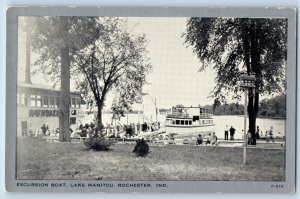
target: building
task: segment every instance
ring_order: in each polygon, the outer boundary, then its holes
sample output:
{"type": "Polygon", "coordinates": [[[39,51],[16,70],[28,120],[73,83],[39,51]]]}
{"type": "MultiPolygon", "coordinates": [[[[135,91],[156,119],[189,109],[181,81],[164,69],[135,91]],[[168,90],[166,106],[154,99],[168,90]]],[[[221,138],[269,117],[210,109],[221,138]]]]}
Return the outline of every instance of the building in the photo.
{"type": "MultiPolygon", "coordinates": [[[[22,136],[26,135],[31,131],[34,133],[41,130],[42,125],[44,124],[49,127],[50,131],[57,129],[59,126],[59,117],[60,95],[60,91],[53,89],[49,86],[43,85],[39,85],[26,82],[18,82],[17,97],[17,123],[18,136],[22,136]]],[[[81,99],[80,93],[76,92],[70,92],[70,124],[72,129],[75,129],[78,123],[78,117],[80,117],[81,99]]]]}
{"type": "MultiPolygon", "coordinates": [[[[49,127],[50,131],[55,130],[59,128],[60,100],[61,94],[60,90],[55,90],[49,86],[36,84],[31,81],[31,40],[30,42],[31,34],[30,27],[29,25],[24,33],[26,37],[23,41],[21,34],[20,37],[19,44],[23,42],[25,47],[23,50],[23,45],[19,46],[19,61],[22,56],[26,57],[26,61],[18,63],[18,73],[17,96],[17,136],[27,135],[30,131],[34,133],[41,130],[41,128],[44,124],[49,127]],[[26,55],[25,56],[21,53],[25,50],[26,55]],[[25,64],[25,67],[22,65],[25,64]]],[[[81,98],[80,93],[76,92],[70,92],[70,123],[72,130],[77,126],[81,103],[81,98]]]]}

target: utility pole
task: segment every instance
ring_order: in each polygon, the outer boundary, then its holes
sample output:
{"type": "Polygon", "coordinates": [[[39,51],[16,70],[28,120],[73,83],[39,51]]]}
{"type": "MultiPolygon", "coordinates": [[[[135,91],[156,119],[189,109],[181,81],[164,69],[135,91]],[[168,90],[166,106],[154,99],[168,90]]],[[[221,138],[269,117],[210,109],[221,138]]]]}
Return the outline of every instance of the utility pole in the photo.
{"type": "Polygon", "coordinates": [[[158,112],[157,107],[156,98],[154,99],[150,96],[152,95],[147,94],[150,98],[154,104],[155,105],[155,109],[156,113],[155,112],[156,116],[156,124],[158,121],[158,117],[157,119],[158,112]]]}
{"type": "Polygon", "coordinates": [[[248,89],[245,89],[245,95],[244,110],[244,140],[243,155],[243,164],[246,164],[246,156],[247,140],[247,128],[246,130],[247,126],[247,101],[248,93],[248,89]]]}
{"type": "Polygon", "coordinates": [[[158,113],[156,101],[156,97],[155,99],[155,103],[156,117],[156,124],[158,123],[158,119],[157,116],[158,118],[158,113]]]}
{"type": "Polygon", "coordinates": [[[244,109],[244,138],[243,155],[243,164],[246,164],[246,157],[247,139],[247,105],[248,89],[251,88],[255,88],[255,81],[256,79],[255,74],[250,74],[252,75],[242,75],[240,78],[240,87],[244,89],[245,96],[244,109]]]}

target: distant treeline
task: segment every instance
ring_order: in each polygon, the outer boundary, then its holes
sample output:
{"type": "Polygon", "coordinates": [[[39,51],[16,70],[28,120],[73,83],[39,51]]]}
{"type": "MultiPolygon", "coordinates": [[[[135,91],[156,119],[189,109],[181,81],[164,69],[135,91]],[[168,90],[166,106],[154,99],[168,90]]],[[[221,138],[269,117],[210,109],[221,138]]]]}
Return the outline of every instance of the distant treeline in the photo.
{"type": "Polygon", "coordinates": [[[285,118],[286,112],[286,108],[285,95],[281,95],[267,100],[265,99],[260,102],[259,112],[259,116],[262,117],[272,117],[285,118]]]}
{"type": "MultiPolygon", "coordinates": [[[[260,101],[259,108],[258,117],[279,118],[285,118],[286,110],[285,99],[285,95],[281,95],[270,99],[264,99],[260,101]]],[[[244,106],[241,104],[235,103],[232,103],[228,104],[224,104],[215,106],[214,113],[214,115],[243,115],[244,113],[244,106]]],[[[214,106],[213,105],[211,106],[207,106],[205,107],[210,107],[212,110],[214,106]]]]}

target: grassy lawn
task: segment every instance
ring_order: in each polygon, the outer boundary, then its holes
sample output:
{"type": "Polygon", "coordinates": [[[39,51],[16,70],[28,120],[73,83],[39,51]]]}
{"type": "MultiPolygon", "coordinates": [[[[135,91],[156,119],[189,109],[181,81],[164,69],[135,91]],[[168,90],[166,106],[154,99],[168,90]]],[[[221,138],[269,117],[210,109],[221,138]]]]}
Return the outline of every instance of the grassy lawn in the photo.
{"type": "Polygon", "coordinates": [[[17,179],[66,179],[103,180],[199,180],[203,181],[208,180],[234,180],[241,181],[245,180],[266,181],[279,181],[284,180],[285,156],[284,150],[258,149],[247,149],[247,155],[248,165],[242,165],[242,149],[229,147],[194,146],[184,145],[169,145],[163,148],[155,147],[150,147],[151,153],[145,158],[136,158],[132,151],[135,145],[131,144],[116,144],[111,147],[112,150],[104,152],[88,151],[82,142],[72,143],[50,143],[44,140],[33,138],[19,138],[17,144],[18,148],[17,153],[17,179]]]}

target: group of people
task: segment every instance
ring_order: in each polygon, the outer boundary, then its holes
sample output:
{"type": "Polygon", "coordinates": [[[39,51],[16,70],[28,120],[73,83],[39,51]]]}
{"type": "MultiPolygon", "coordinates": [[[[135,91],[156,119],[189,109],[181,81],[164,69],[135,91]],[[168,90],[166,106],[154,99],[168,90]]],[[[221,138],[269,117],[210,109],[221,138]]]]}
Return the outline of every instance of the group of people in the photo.
{"type": "MultiPolygon", "coordinates": [[[[273,130],[273,126],[272,125],[269,131],[266,131],[265,136],[263,136],[261,131],[260,130],[258,125],[255,133],[253,136],[250,131],[251,130],[248,130],[247,135],[247,141],[249,145],[254,143],[254,141],[257,140],[262,139],[260,138],[264,137],[268,143],[270,141],[274,142],[273,130]],[[254,135],[255,137],[255,139],[254,140],[254,135]]],[[[234,136],[236,132],[236,130],[232,125],[229,129],[228,125],[226,125],[224,133],[224,140],[229,140],[227,139],[234,140],[234,136]],[[229,136],[230,134],[230,138],[229,136]]],[[[216,144],[218,139],[214,132],[211,134],[210,132],[209,135],[205,137],[206,141],[204,144],[209,144],[214,145],[216,144]]],[[[199,145],[203,144],[203,138],[201,134],[199,134],[197,138],[197,145],[199,145]]]]}
{"type": "Polygon", "coordinates": [[[38,136],[36,135],[41,134],[45,136],[58,136],[59,134],[59,130],[57,127],[54,131],[54,129],[50,130],[49,125],[43,124],[40,129],[41,130],[37,130],[34,135],[33,133],[30,129],[29,134],[32,136],[38,136]]]}
{"type": "MultiPolygon", "coordinates": [[[[143,123],[142,125],[138,124],[135,129],[135,124],[131,123],[133,124],[128,125],[124,125],[123,128],[116,128],[117,132],[113,131],[113,133],[111,132],[112,126],[109,126],[109,128],[103,128],[107,130],[104,133],[108,135],[108,136],[113,134],[115,137],[115,134],[119,135],[120,131],[124,131],[126,136],[128,133],[130,137],[135,134],[141,130],[144,132],[153,131],[160,128],[160,123],[155,123],[151,124],[143,123]]],[[[268,132],[267,130],[264,136],[258,125],[254,135],[248,129],[247,135],[247,139],[248,145],[252,145],[255,141],[260,139],[265,138],[267,142],[271,141],[274,142],[273,129],[273,125],[268,132]]],[[[70,134],[77,133],[82,137],[88,137],[92,136],[97,131],[97,127],[92,121],[90,124],[80,125],[78,129],[79,131],[75,132],[74,133],[70,126],[70,134]]],[[[49,136],[57,136],[59,133],[59,129],[53,130],[51,131],[48,125],[43,124],[40,130],[42,135],[49,136]]],[[[224,131],[224,140],[228,140],[230,134],[230,140],[234,140],[234,136],[237,130],[232,126],[229,128],[227,124],[224,131]]],[[[209,135],[204,137],[206,141],[204,144],[217,145],[218,138],[214,131],[213,134],[209,133],[209,135]]],[[[197,138],[197,145],[201,145],[204,142],[201,134],[199,134],[197,138]]],[[[39,132],[35,134],[40,134],[39,132]]]]}
{"type": "MultiPolygon", "coordinates": [[[[269,130],[270,131],[266,131],[264,136],[262,130],[261,132],[258,125],[257,127],[255,135],[257,140],[258,138],[258,140],[262,138],[265,138],[268,143],[271,139],[272,142],[274,142],[273,127],[272,125],[269,130]]],[[[280,135],[280,132],[277,134],[280,135]]]]}
{"type": "MultiPolygon", "coordinates": [[[[82,137],[87,137],[87,138],[95,136],[99,136],[99,128],[92,122],[88,123],[87,123],[84,125],[80,124],[79,129],[78,127],[79,133],[77,130],[77,133],[82,137]]],[[[70,131],[72,132],[71,128],[70,131]]],[[[76,132],[76,131],[74,132],[75,134],[76,132]]]]}
{"type": "MultiPolygon", "coordinates": [[[[259,127],[258,125],[254,135],[251,133],[250,128],[247,132],[247,139],[248,145],[256,144],[254,142],[264,137],[268,143],[271,139],[272,142],[274,142],[273,131],[273,126],[271,126],[269,131],[266,131],[265,136],[263,136],[263,134],[259,127]]],[[[230,134],[230,140],[234,140],[234,137],[236,130],[232,125],[231,128],[228,128],[227,124],[225,128],[224,139],[227,140],[228,140],[228,134],[230,134]]]]}
{"type": "MultiPolygon", "coordinates": [[[[142,124],[138,123],[137,124],[133,123],[127,124],[129,125],[123,124],[125,125],[118,124],[112,125],[114,124],[106,124],[103,128],[103,132],[102,130],[103,135],[109,137],[111,136],[116,137],[121,134],[125,133],[124,136],[127,137],[131,137],[137,135],[142,132],[152,132],[159,129],[160,127],[160,123],[154,123],[156,122],[150,123],[146,123],[146,122],[142,124]]],[[[79,135],[82,137],[89,137],[94,131],[98,131],[96,125],[92,122],[84,125],[82,124],[81,123],[78,129],[79,131],[79,135]]]]}
{"type": "Polygon", "coordinates": [[[234,137],[236,130],[232,125],[229,129],[228,125],[226,125],[225,130],[225,134],[224,139],[227,140],[228,140],[228,134],[230,134],[230,140],[234,140],[234,137]]]}
{"type": "MultiPolygon", "coordinates": [[[[208,144],[212,145],[216,145],[218,140],[217,135],[216,137],[215,132],[211,133],[213,134],[209,133],[209,134],[206,138],[206,139],[205,145],[209,145],[208,144]]],[[[203,139],[201,134],[199,134],[197,140],[196,144],[198,145],[202,145],[203,143],[203,139]]]]}
{"type": "Polygon", "coordinates": [[[141,125],[141,129],[143,132],[147,132],[151,131],[152,132],[157,130],[160,129],[160,122],[155,123],[157,122],[148,123],[144,122],[142,125],[138,124],[137,127],[139,133],[140,127],[141,125]]]}

